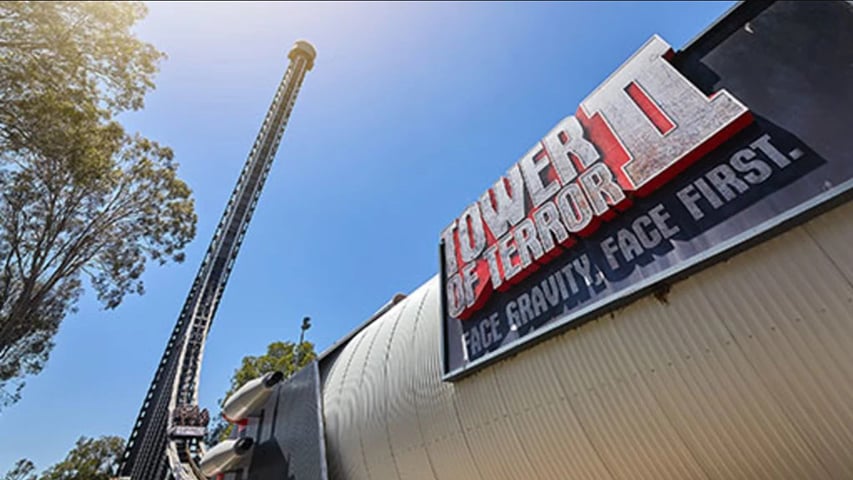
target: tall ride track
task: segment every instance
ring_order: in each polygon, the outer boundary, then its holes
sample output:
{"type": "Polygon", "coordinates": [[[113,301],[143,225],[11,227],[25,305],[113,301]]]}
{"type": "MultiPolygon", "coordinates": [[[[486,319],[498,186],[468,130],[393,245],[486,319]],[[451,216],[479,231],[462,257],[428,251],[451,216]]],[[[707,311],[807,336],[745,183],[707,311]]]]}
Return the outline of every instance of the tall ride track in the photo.
{"type": "Polygon", "coordinates": [[[143,403],[124,452],[119,471],[120,477],[135,480],[204,480],[195,463],[204,448],[202,438],[206,421],[184,426],[174,419],[186,418],[175,411],[198,411],[198,387],[205,342],[214,316],[276,153],[305,75],[312,68],[316,52],[312,45],[298,40],[289,53],[290,63],[280,83],[257,137],[221,219],[176,323],[143,403]]]}

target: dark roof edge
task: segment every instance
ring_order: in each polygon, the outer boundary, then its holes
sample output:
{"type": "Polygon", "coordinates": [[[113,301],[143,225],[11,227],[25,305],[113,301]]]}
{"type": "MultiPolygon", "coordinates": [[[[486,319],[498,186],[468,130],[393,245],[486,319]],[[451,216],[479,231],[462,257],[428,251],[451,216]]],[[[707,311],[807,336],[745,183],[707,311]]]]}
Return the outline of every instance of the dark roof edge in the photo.
{"type": "Polygon", "coordinates": [[[734,4],[712,23],[705,28],[679,50],[679,54],[687,53],[693,50],[697,50],[710,49],[721,41],[727,38],[744,23],[755,17],[761,12],[776,2],[772,0],[755,0],[745,1],[741,0],[734,4]]]}

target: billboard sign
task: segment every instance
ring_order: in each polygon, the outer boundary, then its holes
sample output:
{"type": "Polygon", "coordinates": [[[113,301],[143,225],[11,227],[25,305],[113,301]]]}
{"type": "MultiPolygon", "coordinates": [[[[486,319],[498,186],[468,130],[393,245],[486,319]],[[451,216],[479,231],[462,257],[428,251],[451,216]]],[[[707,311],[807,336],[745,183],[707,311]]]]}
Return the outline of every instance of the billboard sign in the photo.
{"type": "Polygon", "coordinates": [[[852,162],[829,164],[798,137],[750,109],[750,101],[727,88],[701,89],[675,66],[673,49],[655,35],[582,102],[575,113],[563,119],[443,230],[440,240],[444,369],[445,379],[454,379],[546,336],[613,308],[779,224],[815,203],[848,191],[852,162]]]}

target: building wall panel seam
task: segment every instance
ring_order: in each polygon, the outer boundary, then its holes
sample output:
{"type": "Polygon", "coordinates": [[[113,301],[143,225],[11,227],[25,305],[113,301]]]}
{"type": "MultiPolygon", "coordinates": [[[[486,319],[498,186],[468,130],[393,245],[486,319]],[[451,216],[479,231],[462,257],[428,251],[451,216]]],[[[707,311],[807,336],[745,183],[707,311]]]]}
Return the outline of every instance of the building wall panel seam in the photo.
{"type": "MultiPolygon", "coordinates": [[[[398,478],[402,477],[400,468],[394,450],[394,446],[389,427],[391,421],[390,414],[391,414],[390,401],[391,393],[383,390],[383,394],[385,403],[385,423],[384,427],[386,438],[388,443],[392,461],[398,478]]],[[[399,305],[399,313],[395,319],[385,348],[384,361],[384,372],[385,386],[388,387],[389,371],[389,361],[391,346],[394,340],[397,329],[405,311],[406,305],[399,305]]]]}
{"type": "MultiPolygon", "coordinates": [[[[419,403],[415,389],[415,385],[413,381],[411,384],[412,392],[412,396],[414,400],[415,418],[428,462],[433,478],[438,479],[434,463],[423,432],[423,426],[421,423],[418,403],[419,403]]],[[[416,343],[418,326],[420,326],[422,321],[421,315],[423,310],[424,305],[431,289],[426,288],[420,299],[417,312],[414,317],[414,327],[412,335],[411,353],[416,352],[416,343]]]]}
{"type": "MultiPolygon", "coordinates": [[[[788,423],[791,430],[799,439],[799,445],[808,452],[823,470],[825,475],[829,476],[829,471],[815,451],[808,440],[797,426],[792,416],[777,396],[772,395],[772,390],[751,357],[754,355],[754,351],[745,347],[742,340],[729,326],[726,321],[726,316],[724,312],[720,311],[719,305],[708,298],[707,302],[711,310],[721,319],[720,324],[726,331],[731,338],[733,343],[740,352],[748,367],[758,380],[761,389],[765,392],[766,396],[774,405],[775,409],[781,413],[788,423]]],[[[732,299],[737,297],[727,296],[727,302],[731,303],[732,299]]],[[[759,251],[757,249],[752,251],[753,255],[759,251]]],[[[786,233],[792,236],[794,231],[786,233]]],[[[795,230],[805,230],[800,227],[795,230]]],[[[703,296],[708,295],[703,291],[703,296]]],[[[746,251],[744,255],[750,253],[746,251]]],[[[740,369],[737,374],[741,374],[740,369]]],[[[748,380],[743,378],[744,382],[748,380]]]]}
{"type": "Polygon", "coordinates": [[[510,410],[508,406],[497,377],[493,372],[491,376],[496,391],[498,395],[498,401],[501,406],[503,417],[498,419],[499,422],[505,423],[512,435],[518,451],[520,459],[526,464],[524,468],[533,475],[533,478],[540,478],[538,474],[538,470],[535,465],[531,460],[526,450],[524,443],[520,441],[520,437],[512,421],[510,421],[509,414],[510,410]]]}
{"type": "Polygon", "coordinates": [[[341,362],[343,367],[339,377],[336,378],[337,368],[330,371],[329,385],[324,386],[324,399],[327,430],[325,435],[327,446],[327,452],[331,454],[328,458],[330,478],[339,478],[337,474],[345,475],[346,468],[342,455],[343,448],[333,448],[343,446],[343,440],[344,430],[342,422],[346,420],[345,416],[347,412],[344,403],[344,389],[354,353],[365,339],[364,335],[359,334],[351,342],[346,345],[341,353],[336,359],[336,363],[341,362]],[[325,400],[326,395],[333,398],[335,402],[325,400]],[[337,385],[331,383],[337,381],[337,385]],[[329,443],[333,444],[331,449],[329,443]]]}
{"type": "MultiPolygon", "coordinates": [[[[379,336],[379,334],[385,322],[377,322],[373,324],[375,332],[369,342],[364,357],[364,361],[361,366],[361,373],[357,391],[361,393],[362,404],[369,408],[371,407],[370,397],[375,393],[371,391],[372,384],[366,380],[368,373],[368,364],[372,350],[379,336]]],[[[372,478],[370,467],[364,445],[364,423],[369,420],[369,412],[363,415],[357,427],[357,431],[363,464],[368,480],[372,478]]]]}

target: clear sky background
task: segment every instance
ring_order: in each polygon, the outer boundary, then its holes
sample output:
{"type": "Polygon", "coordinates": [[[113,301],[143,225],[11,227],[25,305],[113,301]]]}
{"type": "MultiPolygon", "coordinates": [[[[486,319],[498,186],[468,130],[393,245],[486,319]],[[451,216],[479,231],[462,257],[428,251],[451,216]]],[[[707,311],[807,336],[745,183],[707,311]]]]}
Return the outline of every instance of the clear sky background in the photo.
{"type": "Polygon", "coordinates": [[[174,148],[182,176],[193,189],[199,219],[197,235],[182,265],[151,266],[144,276],[147,294],[128,298],[117,310],[103,311],[89,295],[62,325],[50,361],[41,375],[29,379],[20,402],[0,413],[0,475],[18,459],[27,456],[41,469],[61,460],[79,436],[128,436],[180,308],[287,63],[286,54],[295,40],[305,38],[318,48],[315,69],[308,74],[213,325],[205,351],[199,400],[216,415],[218,403],[243,355],[260,354],[272,340],[297,340],[302,316],[311,315],[314,324],[307,336],[320,352],[354,328],[398,292],[410,292],[437,272],[438,233],[507,169],[655,32],[678,50],[726,10],[732,3],[522,3],[293,4],[155,3],[137,30],[140,36],[168,54],[144,110],[123,116],[126,126],[174,148]]]}

